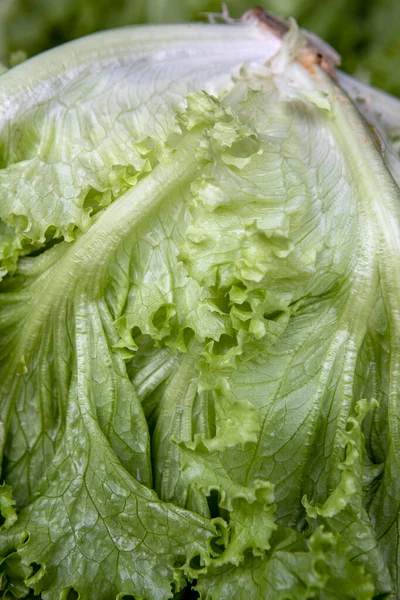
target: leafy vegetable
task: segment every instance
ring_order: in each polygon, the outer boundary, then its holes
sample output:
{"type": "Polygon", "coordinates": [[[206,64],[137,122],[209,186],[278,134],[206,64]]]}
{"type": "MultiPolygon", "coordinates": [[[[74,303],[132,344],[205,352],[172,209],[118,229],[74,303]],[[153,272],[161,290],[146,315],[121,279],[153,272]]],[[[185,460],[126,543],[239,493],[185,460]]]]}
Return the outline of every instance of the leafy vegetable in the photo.
{"type": "Polygon", "coordinates": [[[0,489],[0,587],[5,598],[110,600],[183,598],[347,599],[398,598],[399,591],[399,524],[400,244],[399,159],[396,153],[397,101],[341,75],[340,82],[358,102],[358,110],[293,23],[282,40],[255,18],[234,24],[128,28],[95,35],[20,64],[0,77],[0,252],[2,275],[0,302],[0,420],[3,485],[0,489]]]}
{"type": "MultiPolygon", "coordinates": [[[[0,59],[7,64],[15,64],[30,56],[59,44],[93,32],[119,26],[140,23],[172,23],[204,20],[206,11],[220,12],[222,3],[218,0],[57,0],[2,0],[0,7],[0,59]]],[[[400,56],[399,26],[400,18],[400,3],[396,0],[370,0],[364,3],[357,0],[331,0],[327,3],[316,0],[258,0],[258,5],[285,18],[294,17],[306,28],[316,33],[336,48],[343,57],[343,69],[400,97],[400,80],[398,67],[400,56]]],[[[238,18],[245,11],[253,8],[255,3],[250,0],[227,0],[226,4],[232,17],[238,18]]]]}

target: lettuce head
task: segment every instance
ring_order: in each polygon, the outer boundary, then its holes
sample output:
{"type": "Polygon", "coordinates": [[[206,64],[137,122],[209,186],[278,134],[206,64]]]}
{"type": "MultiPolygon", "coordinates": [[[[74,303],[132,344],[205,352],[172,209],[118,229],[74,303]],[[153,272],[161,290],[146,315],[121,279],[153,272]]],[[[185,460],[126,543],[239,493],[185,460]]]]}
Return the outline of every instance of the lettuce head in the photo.
{"type": "Polygon", "coordinates": [[[2,597],[53,600],[158,600],[200,598],[207,600],[367,600],[400,597],[400,161],[396,144],[400,122],[399,102],[334,70],[339,60],[334,51],[308,33],[254,9],[235,23],[129,27],[96,34],[32,58],[0,76],[0,407],[0,586],[2,597]]]}

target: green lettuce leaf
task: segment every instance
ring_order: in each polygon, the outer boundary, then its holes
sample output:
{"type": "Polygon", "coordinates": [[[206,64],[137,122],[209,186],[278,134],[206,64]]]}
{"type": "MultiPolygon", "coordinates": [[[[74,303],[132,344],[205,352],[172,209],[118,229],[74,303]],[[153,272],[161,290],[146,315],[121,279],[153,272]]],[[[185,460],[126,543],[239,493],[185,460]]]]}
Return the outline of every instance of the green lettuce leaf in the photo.
{"type": "Polygon", "coordinates": [[[351,562],[349,549],[338,541],[332,533],[325,532],[321,529],[317,530],[307,541],[292,531],[288,532],[283,529],[278,532],[272,551],[264,559],[247,556],[241,566],[236,568],[229,567],[221,568],[213,575],[204,577],[196,587],[204,600],[218,600],[235,594],[235,598],[255,600],[261,598],[268,600],[311,600],[315,598],[326,600],[334,600],[338,598],[360,600],[372,599],[373,586],[360,567],[351,562]]]}
{"type": "MultiPolygon", "coordinates": [[[[367,599],[398,596],[400,470],[398,396],[400,372],[400,201],[393,101],[361,106],[365,119],[337,82],[318,66],[303,62],[305,40],[293,22],[283,41],[254,21],[238,24],[129,28],[86,38],[23,63],[0,76],[0,134],[3,162],[0,172],[0,255],[3,278],[0,289],[0,448],[3,485],[0,489],[0,588],[4,597],[81,600],[200,598],[367,599]]],[[[359,84],[343,79],[351,96],[359,96],[359,84]]]]}
{"type": "MultiPolygon", "coordinates": [[[[216,15],[221,12],[221,2],[214,0],[138,0],[131,2],[120,0],[58,0],[57,4],[49,0],[3,0],[0,9],[0,58],[6,65],[15,65],[26,58],[60,44],[100,30],[139,23],[172,23],[205,20],[207,14],[216,15]]],[[[400,80],[398,74],[398,62],[400,54],[398,28],[400,4],[395,0],[371,0],[367,3],[361,3],[357,0],[331,0],[328,4],[313,0],[259,0],[258,5],[285,18],[294,17],[304,27],[320,36],[332,45],[342,55],[343,69],[400,97],[400,80]],[[344,11],[347,17],[345,27],[343,23],[344,11]]],[[[227,0],[226,5],[232,18],[238,18],[246,11],[254,8],[254,3],[249,0],[227,0]]]]}

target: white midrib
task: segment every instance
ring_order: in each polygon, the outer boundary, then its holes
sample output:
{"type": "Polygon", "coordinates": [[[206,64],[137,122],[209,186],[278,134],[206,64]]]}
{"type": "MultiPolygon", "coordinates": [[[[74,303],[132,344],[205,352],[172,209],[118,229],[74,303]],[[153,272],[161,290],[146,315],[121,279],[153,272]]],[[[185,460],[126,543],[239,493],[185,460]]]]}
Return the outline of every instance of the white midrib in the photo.
{"type": "Polygon", "coordinates": [[[379,277],[379,281],[390,327],[390,344],[391,348],[389,382],[388,427],[398,461],[400,461],[400,425],[398,419],[398,409],[400,382],[400,191],[373,144],[363,120],[355,107],[345,95],[325,76],[327,85],[335,98],[335,125],[337,132],[337,138],[345,153],[351,166],[354,179],[358,187],[361,207],[372,225],[375,237],[379,277]]]}
{"type": "MultiPolygon", "coordinates": [[[[400,290],[400,259],[400,191],[390,174],[381,156],[375,147],[365,124],[360,114],[348,97],[325,76],[333,97],[334,117],[332,125],[336,133],[337,142],[342,148],[352,174],[354,183],[358,190],[359,206],[369,220],[373,227],[378,244],[376,248],[380,274],[385,278],[390,277],[394,285],[400,290]],[[393,262],[388,270],[388,265],[393,257],[393,262]]],[[[396,314],[400,315],[400,304],[399,302],[396,314]]]]}

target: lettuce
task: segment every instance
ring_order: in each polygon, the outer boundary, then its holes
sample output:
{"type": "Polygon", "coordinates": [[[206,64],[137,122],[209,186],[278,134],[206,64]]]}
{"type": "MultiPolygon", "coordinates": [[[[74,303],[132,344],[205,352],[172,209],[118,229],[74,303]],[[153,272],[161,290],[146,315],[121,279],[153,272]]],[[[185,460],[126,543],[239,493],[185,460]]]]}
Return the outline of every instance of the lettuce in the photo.
{"type": "Polygon", "coordinates": [[[0,447],[3,484],[0,488],[0,587],[4,598],[111,600],[180,598],[276,600],[398,598],[399,586],[400,421],[399,416],[400,352],[400,170],[396,140],[399,124],[397,101],[333,71],[330,50],[292,25],[282,38],[265,26],[258,12],[233,24],[149,26],[110,31],[76,41],[23,63],[0,76],[0,286],[0,447]]]}
{"type": "MultiPolygon", "coordinates": [[[[124,25],[143,23],[172,23],[204,20],[206,11],[220,12],[222,3],[218,0],[56,0],[3,0],[0,4],[0,59],[7,64],[15,64],[27,56],[31,56],[67,41],[101,30],[124,25]]],[[[348,73],[353,73],[374,85],[382,88],[400,97],[400,79],[398,75],[398,66],[400,54],[399,22],[400,18],[400,3],[396,0],[370,0],[363,2],[356,0],[331,0],[327,3],[316,0],[260,0],[256,3],[266,10],[272,11],[284,17],[295,17],[303,26],[320,36],[335,47],[343,57],[343,67],[348,73]]],[[[252,0],[227,0],[226,4],[232,17],[238,17],[245,11],[254,7],[252,0]]]]}

